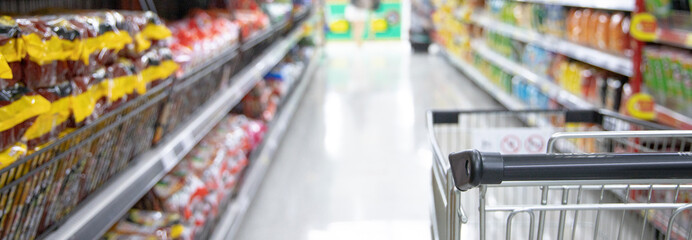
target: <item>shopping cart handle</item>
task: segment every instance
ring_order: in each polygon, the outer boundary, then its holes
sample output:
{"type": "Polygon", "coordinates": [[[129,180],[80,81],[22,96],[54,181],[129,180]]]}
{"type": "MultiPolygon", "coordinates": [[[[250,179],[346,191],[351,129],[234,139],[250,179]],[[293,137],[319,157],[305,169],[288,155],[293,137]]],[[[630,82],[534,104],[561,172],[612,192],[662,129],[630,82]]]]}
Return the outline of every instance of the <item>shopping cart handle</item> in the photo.
{"type": "Polygon", "coordinates": [[[600,180],[666,179],[692,179],[692,153],[687,152],[677,153],[651,153],[599,154],[542,154],[520,155],[503,155],[499,153],[489,153],[476,150],[470,150],[450,154],[449,159],[455,184],[460,191],[465,191],[483,184],[499,184],[506,181],[600,180]]]}
{"type": "Polygon", "coordinates": [[[481,184],[498,184],[502,182],[503,177],[504,165],[502,155],[499,153],[481,152],[477,150],[469,150],[450,154],[449,157],[452,173],[456,187],[462,191],[466,191],[478,186],[481,184]]]}

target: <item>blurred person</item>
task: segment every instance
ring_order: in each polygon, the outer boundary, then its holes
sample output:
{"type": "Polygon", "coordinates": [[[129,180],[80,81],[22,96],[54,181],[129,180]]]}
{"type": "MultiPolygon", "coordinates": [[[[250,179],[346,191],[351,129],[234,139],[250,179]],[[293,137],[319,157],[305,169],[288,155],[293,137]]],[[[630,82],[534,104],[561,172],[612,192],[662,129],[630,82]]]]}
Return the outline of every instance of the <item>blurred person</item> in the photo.
{"type": "Polygon", "coordinates": [[[431,17],[434,11],[434,8],[430,0],[412,0],[411,15],[411,23],[409,33],[409,40],[414,51],[419,52],[427,52],[429,46],[432,42],[431,35],[434,30],[434,28],[431,17]]]}
{"type": "Polygon", "coordinates": [[[366,23],[369,19],[371,12],[379,8],[380,0],[351,0],[345,11],[345,15],[346,19],[350,22],[352,35],[358,46],[362,46],[365,31],[366,23]]]}

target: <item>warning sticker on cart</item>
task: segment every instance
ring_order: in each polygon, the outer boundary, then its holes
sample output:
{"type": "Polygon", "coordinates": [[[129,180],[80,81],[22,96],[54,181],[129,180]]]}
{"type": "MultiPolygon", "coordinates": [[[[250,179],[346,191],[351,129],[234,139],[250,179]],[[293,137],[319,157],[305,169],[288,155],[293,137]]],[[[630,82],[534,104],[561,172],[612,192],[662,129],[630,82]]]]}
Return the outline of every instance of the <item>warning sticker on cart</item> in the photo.
{"type": "Polygon", "coordinates": [[[554,130],[550,128],[491,128],[489,129],[475,129],[471,130],[471,139],[472,147],[481,151],[498,152],[505,154],[526,154],[545,153],[547,149],[547,141],[554,132],[554,130]]]}

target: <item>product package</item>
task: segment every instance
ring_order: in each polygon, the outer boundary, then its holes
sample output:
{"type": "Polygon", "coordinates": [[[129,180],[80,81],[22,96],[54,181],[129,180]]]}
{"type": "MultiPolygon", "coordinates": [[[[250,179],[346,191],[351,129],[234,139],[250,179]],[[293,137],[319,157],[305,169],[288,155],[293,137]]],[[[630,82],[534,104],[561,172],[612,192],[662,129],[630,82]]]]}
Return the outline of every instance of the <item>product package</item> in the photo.
{"type": "Polygon", "coordinates": [[[5,16],[0,16],[0,88],[3,89],[14,85],[19,82],[22,78],[23,71],[21,61],[23,59],[25,50],[21,36],[19,25],[12,18],[5,16]]]}
{"type": "Polygon", "coordinates": [[[243,114],[251,118],[262,119],[268,121],[272,119],[277,106],[279,100],[276,96],[272,94],[273,90],[269,87],[265,81],[259,81],[252,90],[251,89],[244,98],[239,106],[242,110],[243,114]]]}
{"type": "Polygon", "coordinates": [[[22,139],[27,143],[29,149],[34,149],[51,141],[57,138],[61,132],[67,128],[71,115],[72,93],[72,83],[69,81],[65,81],[58,85],[51,87],[40,88],[36,90],[38,94],[50,102],[50,109],[49,111],[38,116],[35,121],[27,130],[22,139]]]}
{"type": "Polygon", "coordinates": [[[108,111],[117,107],[127,100],[145,93],[147,84],[171,75],[177,69],[169,50],[165,60],[159,54],[155,61],[150,61],[151,55],[133,55],[156,45],[158,54],[165,51],[167,43],[163,40],[171,35],[155,14],[148,12],[82,11],[70,12],[59,10],[46,15],[22,17],[0,17],[0,51],[3,61],[8,65],[1,64],[0,88],[6,90],[7,105],[23,97],[21,95],[40,96],[45,100],[37,103],[49,102],[48,107],[27,110],[38,114],[21,114],[22,118],[31,119],[37,122],[30,127],[18,127],[12,135],[17,135],[32,148],[45,144],[55,139],[67,126],[74,127],[82,126],[108,111]],[[133,57],[139,60],[145,58],[147,63],[155,62],[155,69],[149,70],[150,66],[134,70],[130,67],[124,66],[118,56],[133,57]]]}
{"type": "Polygon", "coordinates": [[[622,13],[616,13],[611,16],[610,24],[607,31],[608,33],[608,49],[617,53],[622,54],[626,56],[632,56],[631,47],[631,38],[629,34],[630,25],[630,21],[628,16],[626,16],[622,13]]]}
{"type": "Polygon", "coordinates": [[[565,28],[566,24],[565,17],[565,10],[563,6],[559,5],[545,5],[545,19],[543,20],[544,28],[543,32],[554,36],[562,38],[565,34],[565,28]]]}
{"type": "Polygon", "coordinates": [[[692,115],[692,107],[690,107],[692,102],[692,55],[688,51],[674,48],[668,48],[649,46],[643,50],[644,71],[643,72],[644,90],[652,95],[658,103],[689,116],[692,115]]]}
{"type": "Polygon", "coordinates": [[[150,192],[137,203],[133,208],[180,215],[180,222],[193,238],[199,234],[219,215],[221,206],[228,202],[244,169],[248,164],[248,155],[261,141],[266,128],[262,122],[257,120],[251,120],[243,116],[231,115],[222,121],[213,129],[180,161],[176,167],[159,181],[150,192]]]}
{"type": "Polygon", "coordinates": [[[181,224],[181,219],[180,215],[155,211],[136,210],[132,209],[128,214],[126,218],[117,223],[104,235],[104,239],[112,240],[133,239],[183,239],[183,240],[192,239],[184,225],[181,224]]]}
{"type": "Polygon", "coordinates": [[[239,42],[239,29],[237,24],[232,21],[230,15],[217,10],[210,10],[206,11],[200,10],[193,10],[188,18],[168,24],[173,36],[171,46],[175,61],[182,66],[182,71],[196,66],[214,56],[222,52],[226,49],[239,42]]]}
{"type": "Polygon", "coordinates": [[[0,148],[3,152],[9,147],[13,146],[20,141],[27,131],[30,128],[40,115],[48,113],[52,109],[51,102],[38,93],[34,92],[20,84],[15,84],[14,86],[2,89],[0,89],[0,118],[0,148]]]}
{"type": "Polygon", "coordinates": [[[245,41],[250,38],[254,34],[258,33],[269,28],[270,26],[270,20],[268,16],[261,10],[257,2],[248,0],[233,1],[232,12],[235,18],[235,22],[240,28],[240,34],[242,40],[245,41]]]}

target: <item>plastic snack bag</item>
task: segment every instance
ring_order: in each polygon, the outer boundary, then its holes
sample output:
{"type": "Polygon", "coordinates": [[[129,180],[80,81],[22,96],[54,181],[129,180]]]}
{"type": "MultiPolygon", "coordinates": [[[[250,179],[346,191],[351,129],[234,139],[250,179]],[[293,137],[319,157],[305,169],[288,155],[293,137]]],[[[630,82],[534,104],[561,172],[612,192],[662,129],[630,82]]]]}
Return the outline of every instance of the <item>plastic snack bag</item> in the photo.
{"type": "Polygon", "coordinates": [[[35,148],[57,138],[62,131],[67,128],[71,113],[72,85],[70,81],[66,81],[56,86],[37,89],[37,93],[50,102],[50,110],[42,114],[38,115],[35,122],[28,128],[23,138],[27,143],[29,149],[35,149],[35,148]]]}
{"type": "Polygon", "coordinates": [[[107,67],[106,73],[110,87],[108,94],[109,104],[108,109],[109,111],[114,109],[138,95],[143,95],[146,91],[146,87],[143,82],[142,76],[138,74],[134,63],[127,59],[121,58],[114,64],[107,67]]]}
{"type": "Polygon", "coordinates": [[[5,16],[0,16],[0,90],[14,85],[22,79],[22,70],[21,61],[24,56],[24,51],[23,42],[21,39],[19,26],[12,18],[5,16]]]}
{"type": "Polygon", "coordinates": [[[180,215],[173,213],[166,213],[154,211],[139,210],[133,209],[129,213],[126,219],[124,219],[115,224],[104,237],[106,239],[192,239],[188,236],[186,236],[186,229],[182,223],[180,215]]]}
{"type": "Polygon", "coordinates": [[[29,89],[35,90],[39,88],[56,86],[68,76],[67,54],[64,50],[63,45],[70,45],[65,42],[52,30],[52,26],[44,19],[36,18],[15,19],[21,31],[21,36],[26,52],[23,63],[23,76],[24,82],[29,89]]]}
{"type": "Polygon", "coordinates": [[[17,143],[12,146],[7,148],[1,152],[0,153],[0,170],[5,168],[7,167],[21,158],[27,154],[27,147],[25,144],[21,143],[17,143]]]}
{"type": "Polygon", "coordinates": [[[140,57],[142,52],[156,46],[166,47],[164,40],[172,36],[171,31],[167,28],[156,14],[148,12],[122,11],[117,13],[123,18],[120,22],[121,29],[129,32],[133,39],[133,44],[127,47],[121,55],[133,59],[140,57]]]}
{"type": "Polygon", "coordinates": [[[15,84],[14,86],[0,90],[0,149],[5,149],[13,145],[20,140],[27,130],[34,122],[38,116],[51,110],[51,102],[20,84],[15,84]]]}
{"type": "Polygon", "coordinates": [[[111,86],[110,82],[106,81],[106,68],[99,68],[89,75],[74,77],[71,81],[73,86],[72,89],[72,106],[73,116],[70,127],[81,126],[94,120],[99,116],[105,113],[109,105],[108,100],[110,92],[111,86]]]}

